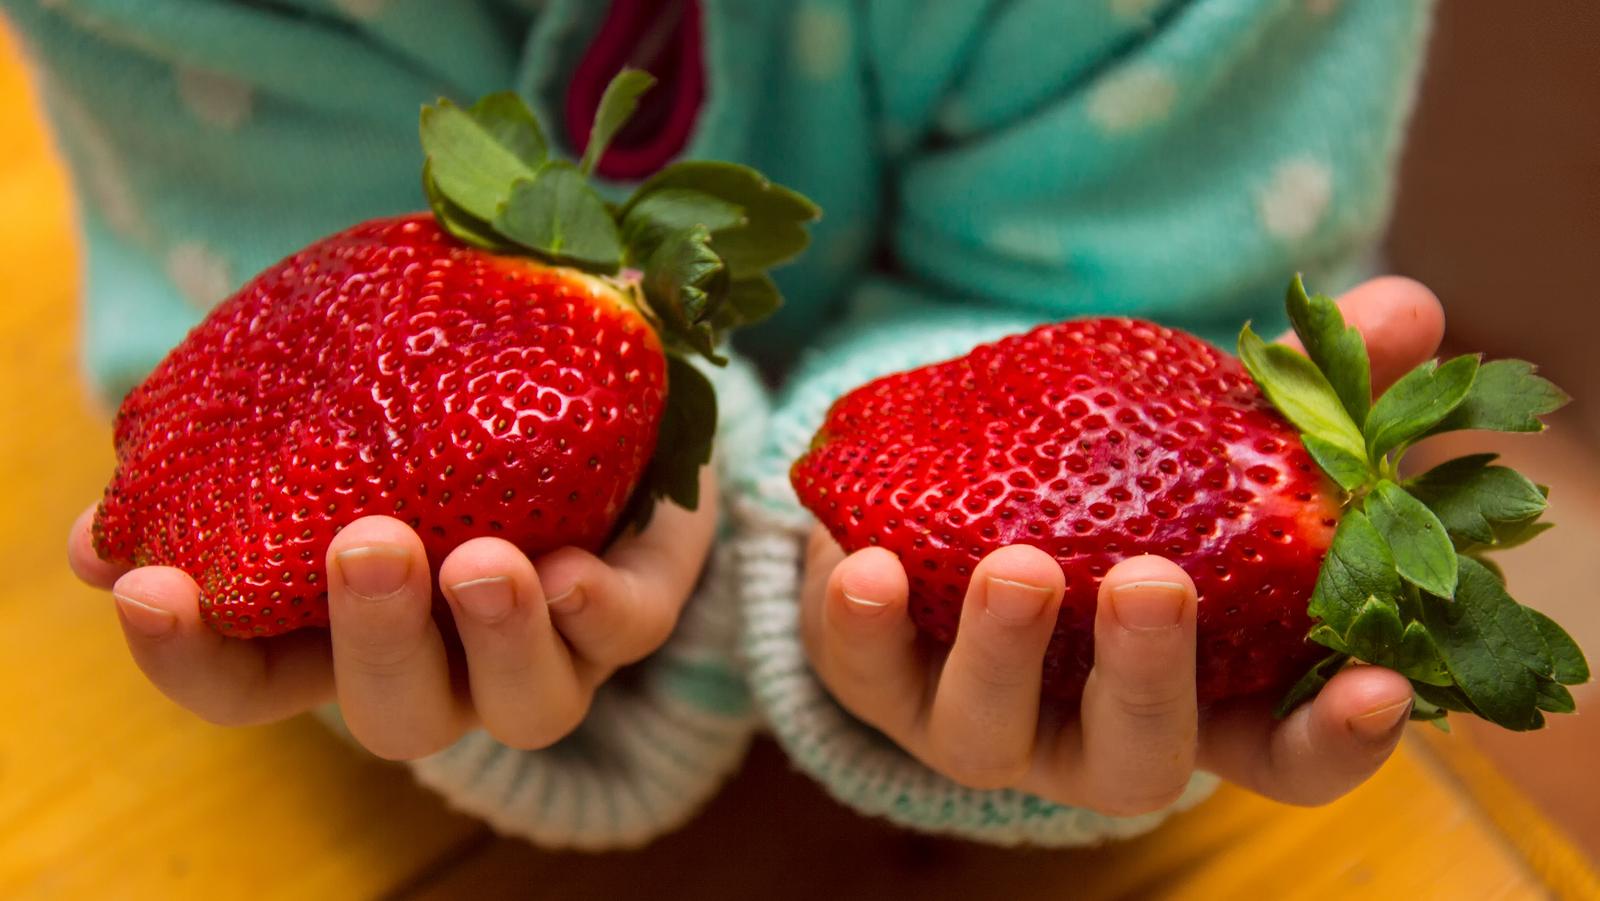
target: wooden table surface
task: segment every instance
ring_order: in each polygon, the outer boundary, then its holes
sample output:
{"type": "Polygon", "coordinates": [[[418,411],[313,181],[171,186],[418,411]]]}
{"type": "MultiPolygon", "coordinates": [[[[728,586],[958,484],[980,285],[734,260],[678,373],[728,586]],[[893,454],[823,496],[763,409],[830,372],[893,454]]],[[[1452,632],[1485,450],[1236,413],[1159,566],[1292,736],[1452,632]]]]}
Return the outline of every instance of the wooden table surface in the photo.
{"type": "Polygon", "coordinates": [[[147,687],[123,650],[108,598],[77,585],[62,561],[67,524],[101,487],[111,459],[105,411],[93,409],[80,377],[76,351],[76,259],[63,174],[49,154],[14,46],[0,28],[0,302],[0,572],[0,802],[0,897],[79,898],[650,897],[875,897],[893,893],[928,899],[990,897],[1026,892],[1082,899],[1354,896],[1428,898],[1600,897],[1600,884],[1581,856],[1463,740],[1415,732],[1377,778],[1335,805],[1313,810],[1285,808],[1232,789],[1142,839],[1090,852],[1007,851],[914,836],[851,815],[789,769],[774,746],[759,742],[744,773],[690,827],[639,852],[595,856],[541,852],[492,835],[413,784],[404,769],[368,759],[305,718],[262,728],[223,731],[188,716],[147,687]]]}

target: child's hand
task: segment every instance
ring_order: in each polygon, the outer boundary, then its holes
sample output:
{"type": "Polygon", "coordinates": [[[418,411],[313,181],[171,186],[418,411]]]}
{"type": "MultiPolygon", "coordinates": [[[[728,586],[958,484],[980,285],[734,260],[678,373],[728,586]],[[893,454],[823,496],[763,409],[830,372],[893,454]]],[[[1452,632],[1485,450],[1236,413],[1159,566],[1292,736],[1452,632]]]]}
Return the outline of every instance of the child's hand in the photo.
{"type": "MultiPolygon", "coordinates": [[[[1301,804],[1327,803],[1351,790],[1375,772],[1397,744],[1412,693],[1406,678],[1375,666],[1347,669],[1332,679],[1316,698],[1279,722],[1270,714],[1277,697],[1220,705],[1201,714],[1195,700],[1195,590],[1188,576],[1173,563],[1152,555],[1130,559],[1113,568],[1101,583],[1095,634],[1095,663],[1084,692],[1080,716],[1067,721],[1040,707],[1041,663],[1063,592],[1063,572],[1047,553],[1025,545],[991,552],[974,572],[954,644],[948,652],[929,653],[907,615],[908,579],[895,555],[879,548],[866,549],[847,557],[820,526],[811,542],[802,593],[804,639],[812,666],[840,703],[933,769],[971,788],[1017,788],[1055,801],[1125,816],[1159,810],[1177,800],[1197,766],[1277,800],[1301,804]]],[[[1345,318],[1362,332],[1369,346],[1377,390],[1432,355],[1442,337],[1443,316],[1435,296],[1417,283],[1390,277],[1361,285],[1340,301],[1345,318]]]]}
{"type": "Polygon", "coordinates": [[[149,567],[126,572],[97,559],[89,535],[92,509],[79,518],[69,540],[69,560],[81,578],[95,587],[112,588],[130,651],[144,674],[173,701],[215,724],[242,725],[276,721],[337,698],[348,729],[362,745],[383,758],[412,759],[440,751],[477,724],[511,747],[533,749],[550,745],[572,731],[585,716],[595,689],[619,667],[646,657],[666,641],[698,578],[713,535],[717,504],[714,478],[704,469],[699,509],[692,513],[663,502],[643,533],[626,533],[599,558],[570,547],[531,561],[511,544],[495,538],[475,538],[450,553],[437,570],[466,658],[440,632],[431,613],[434,579],[417,536],[399,520],[373,516],[356,521],[338,533],[327,554],[331,628],[251,641],[223,638],[200,621],[196,583],[177,568],[149,567]]]}

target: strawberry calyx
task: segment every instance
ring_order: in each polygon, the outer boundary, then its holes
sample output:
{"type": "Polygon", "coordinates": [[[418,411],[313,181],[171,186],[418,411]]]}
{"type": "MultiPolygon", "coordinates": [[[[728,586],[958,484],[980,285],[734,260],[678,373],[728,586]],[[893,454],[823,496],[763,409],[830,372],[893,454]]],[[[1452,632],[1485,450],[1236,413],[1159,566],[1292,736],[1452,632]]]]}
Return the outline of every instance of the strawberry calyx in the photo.
{"type": "Polygon", "coordinates": [[[686,357],[697,355],[720,367],[728,361],[718,351],[729,331],[770,317],[782,300],[767,271],[799,255],[809,241],[805,225],[820,215],[812,201],[741,164],[692,160],[669,165],[644,182],[621,205],[606,202],[590,182],[596,163],[656,80],[643,70],[622,70],[604,90],[583,157],[578,163],[552,158],[544,132],[528,106],[513,92],[493,93],[464,108],[444,99],[421,110],[420,134],[425,157],[422,178],[425,193],[440,226],[459,241],[499,254],[520,255],[606,277],[657,330],[667,355],[669,389],[656,450],[630,518],[639,526],[648,520],[655,499],[668,498],[690,510],[698,506],[698,470],[709,461],[717,414],[712,386],[686,357]]]}
{"type": "Polygon", "coordinates": [[[1508,595],[1503,575],[1487,554],[1524,543],[1551,526],[1540,521],[1549,491],[1485,454],[1463,456],[1406,479],[1399,461],[1408,448],[1425,437],[1453,430],[1542,431],[1541,417],[1565,405],[1569,397],[1520,359],[1484,362],[1476,354],[1423,363],[1373,400],[1368,352],[1358,331],[1346,325],[1333,300],[1308,293],[1297,276],[1286,293],[1289,319],[1306,352],[1263,341],[1247,324],[1239,335],[1238,356],[1274,407],[1299,430],[1307,451],[1345,494],[1343,512],[1307,608],[1315,623],[1307,638],[1331,649],[1290,691],[1277,708],[1280,717],[1316,694],[1338,670],[1354,659],[1386,667],[1409,677],[1415,693],[1411,717],[1444,727],[1448,711],[1470,713],[1515,731],[1541,728],[1545,713],[1571,713],[1576,708],[1568,686],[1588,681],[1589,669],[1581,650],[1560,625],[1508,595]]]}

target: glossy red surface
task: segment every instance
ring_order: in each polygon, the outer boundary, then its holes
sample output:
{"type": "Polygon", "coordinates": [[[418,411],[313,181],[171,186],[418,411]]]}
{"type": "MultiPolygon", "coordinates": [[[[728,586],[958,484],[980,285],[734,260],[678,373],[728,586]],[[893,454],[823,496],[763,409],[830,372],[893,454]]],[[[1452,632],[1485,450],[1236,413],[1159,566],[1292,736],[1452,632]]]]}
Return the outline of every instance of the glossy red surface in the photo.
{"type": "Polygon", "coordinates": [[[118,466],[96,520],[97,549],[106,559],[181,567],[198,581],[207,618],[228,635],[266,635],[326,623],[324,553],[337,528],[366,514],[394,515],[418,530],[433,564],[466,538],[500,536],[532,554],[568,545],[597,550],[610,534],[653,452],[666,386],[663,354],[653,330],[614,290],[596,278],[465,247],[442,234],[428,215],[373,221],[317,243],[266,271],[215,309],[121,406],[115,432],[118,466]]]}
{"type": "Polygon", "coordinates": [[[812,450],[796,464],[791,475],[799,496],[848,551],[878,544],[899,554],[911,581],[911,615],[921,629],[943,643],[953,639],[970,573],[985,553],[1010,544],[1032,544],[1054,555],[1067,577],[1067,594],[1046,659],[1045,690],[1057,698],[1077,699],[1093,660],[1093,621],[1099,582],[1111,565],[1146,552],[1171,558],[1192,575],[1199,592],[1199,694],[1202,702],[1257,692],[1291,683],[1322,651],[1302,640],[1311,624],[1304,610],[1338,517],[1337,491],[1313,464],[1292,428],[1272,410],[1237,360],[1190,335],[1132,319],[1090,319],[1051,325],[980,348],[963,358],[876,380],[844,397],[832,408],[812,450]]]}

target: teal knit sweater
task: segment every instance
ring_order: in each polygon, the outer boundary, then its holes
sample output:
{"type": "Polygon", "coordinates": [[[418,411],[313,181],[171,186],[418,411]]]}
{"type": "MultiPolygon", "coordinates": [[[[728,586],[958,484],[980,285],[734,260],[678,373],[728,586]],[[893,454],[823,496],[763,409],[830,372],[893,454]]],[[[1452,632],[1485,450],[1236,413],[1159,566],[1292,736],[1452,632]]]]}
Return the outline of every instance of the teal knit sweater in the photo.
{"type": "MultiPolygon", "coordinates": [[[[702,0],[706,93],[682,157],[745,161],[812,196],[825,210],[811,253],[779,274],[788,306],[739,346],[780,388],[772,400],[746,365],[719,375],[726,423],[720,457],[729,514],[703,586],[671,642],[646,664],[642,679],[604,689],[579,732],[545,752],[511,751],[479,733],[414,766],[420,779],[500,828],[546,843],[601,847],[640,842],[686,818],[738,762],[751,731],[764,721],[801,767],[848,805],[914,827],[1006,843],[1078,844],[1145,830],[1160,816],[1116,820],[1009,791],[967,791],[928,771],[841,711],[809,673],[796,631],[796,578],[808,522],[785,473],[834,396],[874,375],[947,356],[1035,322],[1086,313],[1134,313],[1221,337],[1249,318],[1271,330],[1286,275],[1300,269],[1326,290],[1341,288],[1362,272],[1387,219],[1395,160],[1416,80],[1430,3],[1408,0],[702,0]]],[[[463,100],[511,86],[551,122],[572,69],[606,11],[597,0],[0,0],[36,66],[47,107],[74,175],[87,250],[85,360],[105,398],[120,397],[217,301],[290,250],[361,219],[419,208],[417,107],[441,94],[463,100]]],[[[1212,780],[1200,776],[1184,803],[1203,797],[1212,780]]]]}

